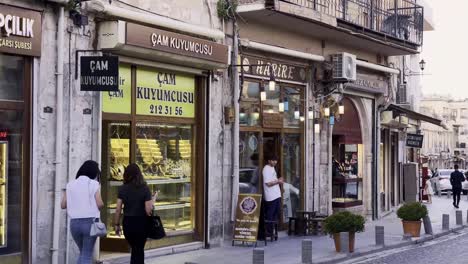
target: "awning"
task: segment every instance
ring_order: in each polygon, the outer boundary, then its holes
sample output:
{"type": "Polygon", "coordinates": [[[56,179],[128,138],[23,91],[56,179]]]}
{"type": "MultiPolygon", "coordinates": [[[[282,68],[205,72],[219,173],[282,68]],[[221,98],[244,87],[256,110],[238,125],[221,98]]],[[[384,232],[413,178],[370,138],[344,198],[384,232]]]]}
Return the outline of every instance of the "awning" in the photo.
{"type": "Polygon", "coordinates": [[[427,122],[445,128],[445,126],[443,125],[441,120],[422,114],[402,107],[392,104],[387,107],[387,110],[392,111],[393,111],[393,116],[394,118],[402,114],[409,118],[416,120],[419,120],[427,122]]]}

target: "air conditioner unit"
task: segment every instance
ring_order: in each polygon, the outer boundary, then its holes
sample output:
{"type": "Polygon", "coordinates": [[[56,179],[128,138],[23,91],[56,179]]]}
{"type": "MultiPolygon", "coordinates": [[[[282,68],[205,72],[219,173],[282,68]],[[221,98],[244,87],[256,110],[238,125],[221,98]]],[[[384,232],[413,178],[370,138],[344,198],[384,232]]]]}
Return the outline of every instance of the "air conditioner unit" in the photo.
{"type": "Polygon", "coordinates": [[[400,84],[398,87],[396,102],[397,104],[402,105],[409,104],[407,96],[407,85],[405,84],[400,84]]]}
{"type": "Polygon", "coordinates": [[[342,81],[346,82],[351,81],[355,81],[356,79],[356,56],[352,54],[346,53],[340,53],[338,54],[332,55],[332,61],[334,66],[333,71],[333,79],[337,81],[342,81]]]}

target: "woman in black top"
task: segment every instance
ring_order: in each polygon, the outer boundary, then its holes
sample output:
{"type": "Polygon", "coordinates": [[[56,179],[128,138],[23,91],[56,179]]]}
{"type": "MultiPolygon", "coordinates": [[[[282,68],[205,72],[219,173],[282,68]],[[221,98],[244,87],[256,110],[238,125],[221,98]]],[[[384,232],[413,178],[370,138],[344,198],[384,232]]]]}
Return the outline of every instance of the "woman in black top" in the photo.
{"type": "Polygon", "coordinates": [[[119,187],[116,211],[114,219],[115,230],[117,235],[120,236],[121,231],[120,224],[120,217],[122,205],[124,205],[123,229],[125,238],[131,247],[131,264],[144,264],[144,249],[147,238],[145,228],[147,220],[147,217],[151,215],[156,194],[152,200],[150,190],[143,178],[140,168],[135,164],[131,164],[124,170],[124,184],[119,187]]]}

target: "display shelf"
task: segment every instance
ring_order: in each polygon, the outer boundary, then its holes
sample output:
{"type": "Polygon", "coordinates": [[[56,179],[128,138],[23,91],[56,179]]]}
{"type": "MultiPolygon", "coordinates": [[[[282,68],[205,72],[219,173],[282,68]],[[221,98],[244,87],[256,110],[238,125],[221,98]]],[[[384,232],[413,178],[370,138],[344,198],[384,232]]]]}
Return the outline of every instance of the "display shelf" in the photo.
{"type": "Polygon", "coordinates": [[[332,203],[332,207],[337,208],[346,208],[358,206],[363,205],[363,201],[361,200],[355,200],[355,201],[337,202],[333,201],[332,203]]]}
{"type": "Polygon", "coordinates": [[[338,178],[333,178],[332,180],[333,184],[342,184],[358,182],[362,182],[363,179],[358,177],[356,178],[348,178],[340,177],[338,178]]]}
{"type": "MultiPolygon", "coordinates": [[[[189,208],[191,207],[191,203],[174,203],[176,204],[160,205],[156,205],[154,208],[154,210],[158,211],[159,210],[180,209],[185,208],[189,208]]],[[[115,208],[109,208],[108,211],[109,213],[114,214],[116,210],[115,208]]]]}
{"type": "MultiPolygon", "coordinates": [[[[185,183],[189,183],[191,182],[190,178],[183,178],[181,179],[167,179],[149,180],[144,180],[146,181],[148,185],[166,184],[185,183]]],[[[109,185],[112,186],[119,186],[123,185],[123,182],[121,181],[117,181],[113,180],[115,181],[109,181],[109,185]]]]}

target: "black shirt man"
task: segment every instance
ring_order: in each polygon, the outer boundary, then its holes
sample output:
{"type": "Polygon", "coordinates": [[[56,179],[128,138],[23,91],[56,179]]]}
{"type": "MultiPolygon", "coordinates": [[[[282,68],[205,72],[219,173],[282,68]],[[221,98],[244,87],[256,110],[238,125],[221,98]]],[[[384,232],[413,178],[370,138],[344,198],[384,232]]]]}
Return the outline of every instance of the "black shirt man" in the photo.
{"type": "Polygon", "coordinates": [[[459,208],[460,197],[462,189],[462,184],[465,180],[463,173],[461,173],[458,169],[458,164],[454,166],[455,171],[451,173],[450,180],[451,186],[452,184],[453,199],[453,203],[454,207],[459,208]]]}

